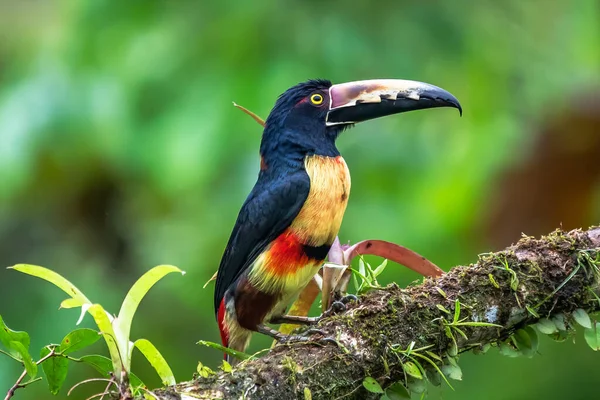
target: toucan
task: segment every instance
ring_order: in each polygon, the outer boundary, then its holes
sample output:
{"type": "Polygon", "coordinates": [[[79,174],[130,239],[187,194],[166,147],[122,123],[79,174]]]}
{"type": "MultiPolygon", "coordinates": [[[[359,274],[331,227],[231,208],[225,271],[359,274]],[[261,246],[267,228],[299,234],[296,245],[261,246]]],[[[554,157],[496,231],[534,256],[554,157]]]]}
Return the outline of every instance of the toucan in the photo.
{"type": "Polygon", "coordinates": [[[260,148],[260,169],[256,183],[242,206],[223,254],[218,271],[214,295],[215,313],[223,345],[237,351],[245,351],[253,332],[259,332],[280,340],[285,336],[267,325],[271,323],[299,323],[303,317],[285,315],[285,310],[319,270],[337,236],[348,201],[351,185],[349,169],[336,146],[336,140],[343,131],[360,122],[402,112],[439,107],[455,107],[462,115],[462,109],[457,99],[447,91],[433,85],[415,81],[391,79],[376,79],[334,84],[327,80],[319,79],[297,84],[280,95],[265,122],[260,148]]]}

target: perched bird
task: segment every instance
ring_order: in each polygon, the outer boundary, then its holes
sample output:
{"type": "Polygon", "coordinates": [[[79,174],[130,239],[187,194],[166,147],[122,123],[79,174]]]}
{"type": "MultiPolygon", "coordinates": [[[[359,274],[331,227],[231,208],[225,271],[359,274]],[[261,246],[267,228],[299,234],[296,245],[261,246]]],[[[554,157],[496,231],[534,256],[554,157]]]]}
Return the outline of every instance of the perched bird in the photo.
{"type": "Polygon", "coordinates": [[[347,204],[351,184],[349,171],[335,144],[340,133],[355,123],[396,113],[436,107],[456,107],[462,112],[458,100],[445,90],[426,83],[402,80],[366,80],[333,85],[328,80],[311,80],[292,87],[280,96],[266,121],[260,147],[261,164],[257,182],[242,206],[219,266],[214,296],[214,307],[223,345],[240,352],[247,348],[252,332],[259,332],[281,340],[283,335],[265,324],[270,323],[301,322],[302,317],[283,315],[287,307],[318,271],[338,233],[347,204]]]}

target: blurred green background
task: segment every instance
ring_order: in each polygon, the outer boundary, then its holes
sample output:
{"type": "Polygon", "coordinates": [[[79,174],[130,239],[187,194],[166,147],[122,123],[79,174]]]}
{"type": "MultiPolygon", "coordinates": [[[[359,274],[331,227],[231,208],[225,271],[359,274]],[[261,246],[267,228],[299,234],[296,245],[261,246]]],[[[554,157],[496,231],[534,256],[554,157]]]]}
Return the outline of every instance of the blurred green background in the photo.
{"type": "MultiPolygon", "coordinates": [[[[324,77],[336,82],[373,78],[404,78],[429,82],[453,92],[463,104],[464,117],[449,109],[421,111],[364,123],[343,134],[337,143],[352,172],[353,190],[340,234],[342,242],[376,238],[398,242],[419,252],[444,268],[475,261],[477,253],[504,248],[524,234],[539,235],[560,226],[568,229],[600,223],[600,4],[597,0],[465,1],[262,1],[193,2],[29,1],[0,1],[0,266],[24,262],[47,266],[65,275],[92,299],[116,313],[126,290],[145,270],[166,262],[188,271],[185,277],[172,275],[160,282],[143,302],[134,321],[132,337],[152,340],[170,363],[178,380],[190,379],[199,360],[214,367],[221,358],[219,352],[194,345],[200,339],[219,341],[212,308],[212,286],[201,288],[216,269],[238,211],[257,175],[260,126],[230,104],[237,101],[265,118],[279,93],[307,78],[324,77]]],[[[465,380],[450,388],[431,389],[433,399],[596,399],[600,374],[600,356],[578,340],[558,344],[542,339],[539,356],[532,359],[500,357],[494,349],[485,356],[464,355],[461,360],[465,380]]],[[[12,271],[0,270],[0,313],[10,327],[32,334],[32,352],[51,342],[57,342],[76,325],[77,310],[56,310],[64,294],[45,282],[12,271]]],[[[0,393],[6,392],[22,368],[0,355],[0,393]]],[[[72,384],[96,374],[88,366],[72,365],[61,399],[72,384]]],[[[384,279],[404,285],[418,278],[398,266],[389,266],[384,279]]],[[[17,399],[51,398],[43,381],[17,392],[17,399]]],[[[133,368],[151,387],[160,383],[141,357],[134,357],[133,368]]],[[[103,389],[104,384],[77,390],[70,398],[84,398],[103,389]]],[[[250,351],[269,345],[267,340],[255,336],[250,351]]],[[[100,342],[94,350],[106,353],[100,342]]]]}

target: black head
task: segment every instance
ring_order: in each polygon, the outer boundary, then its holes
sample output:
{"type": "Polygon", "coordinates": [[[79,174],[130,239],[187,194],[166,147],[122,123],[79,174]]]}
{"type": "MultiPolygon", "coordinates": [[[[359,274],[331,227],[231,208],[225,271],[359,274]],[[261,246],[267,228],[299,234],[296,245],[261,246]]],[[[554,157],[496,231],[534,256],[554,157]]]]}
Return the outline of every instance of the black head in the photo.
{"type": "Polygon", "coordinates": [[[265,160],[282,158],[302,160],[306,154],[317,154],[333,156],[339,154],[335,146],[335,140],[341,131],[356,123],[375,118],[403,112],[436,107],[454,107],[462,111],[458,100],[448,92],[438,87],[421,82],[401,80],[372,80],[351,82],[333,85],[330,81],[318,79],[301,83],[289,89],[279,97],[267,119],[261,145],[261,154],[265,160]]]}
{"type": "Polygon", "coordinates": [[[344,126],[327,127],[326,120],[330,105],[329,90],[332,86],[331,82],[327,80],[317,79],[298,84],[287,90],[280,95],[266,120],[261,147],[261,153],[265,161],[273,155],[295,156],[300,160],[307,154],[337,155],[334,142],[340,131],[344,129],[344,126]]]}

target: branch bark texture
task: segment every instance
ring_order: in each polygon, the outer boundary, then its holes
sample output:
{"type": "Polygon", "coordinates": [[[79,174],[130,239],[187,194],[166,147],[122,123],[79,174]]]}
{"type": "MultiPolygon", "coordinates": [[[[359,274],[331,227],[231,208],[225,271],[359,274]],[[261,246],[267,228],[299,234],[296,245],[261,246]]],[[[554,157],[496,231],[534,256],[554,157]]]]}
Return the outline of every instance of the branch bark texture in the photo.
{"type": "Polygon", "coordinates": [[[592,312],[600,309],[599,300],[594,296],[600,292],[599,268],[600,228],[596,227],[586,231],[576,230],[570,232],[556,231],[538,240],[527,236],[503,251],[480,255],[477,264],[456,267],[440,278],[426,280],[421,284],[402,289],[394,285],[372,291],[361,297],[360,303],[351,303],[345,312],[320,321],[319,328],[338,341],[341,346],[317,344],[320,335],[314,336],[315,342],[278,345],[263,357],[242,363],[230,373],[222,372],[154,392],[160,400],[185,399],[368,399],[380,396],[366,391],[362,384],[364,377],[375,377],[383,388],[406,379],[399,356],[391,349],[399,347],[405,349],[414,341],[416,347],[431,346],[427,350],[443,357],[453,350],[453,341],[446,333],[446,325],[453,320],[456,299],[461,303],[460,320],[498,324],[502,328],[461,326],[467,338],[455,334],[459,353],[503,341],[518,329],[536,323],[541,318],[563,313],[568,325],[572,311],[580,308],[592,312]]]}

